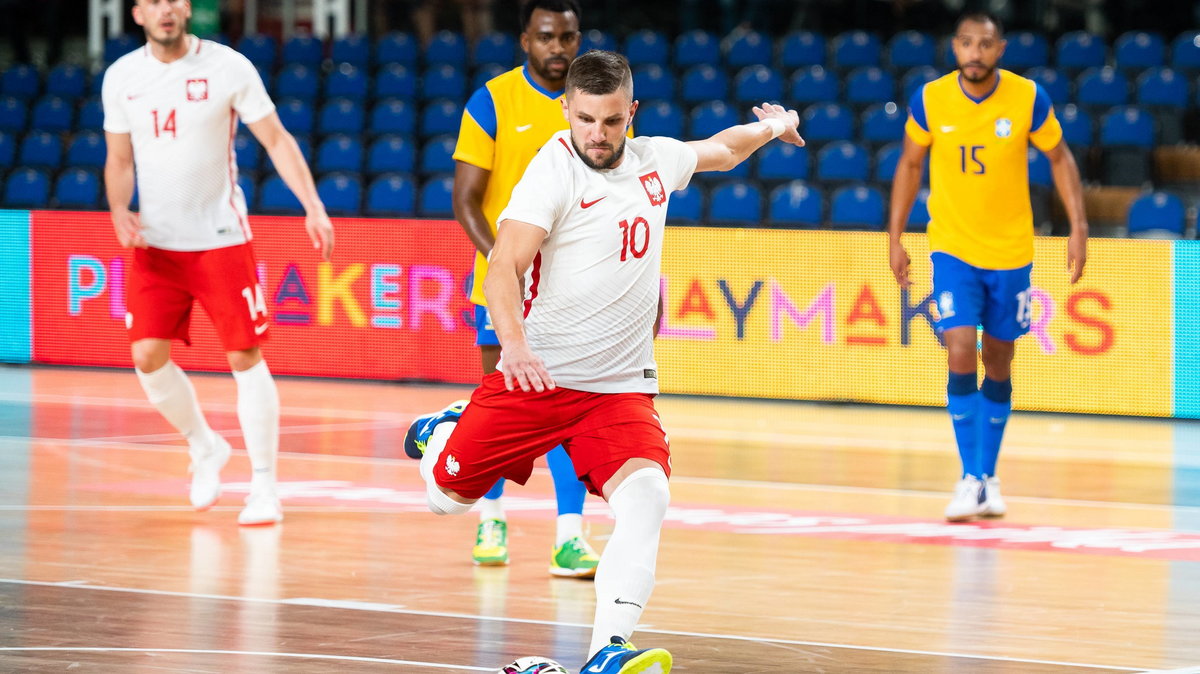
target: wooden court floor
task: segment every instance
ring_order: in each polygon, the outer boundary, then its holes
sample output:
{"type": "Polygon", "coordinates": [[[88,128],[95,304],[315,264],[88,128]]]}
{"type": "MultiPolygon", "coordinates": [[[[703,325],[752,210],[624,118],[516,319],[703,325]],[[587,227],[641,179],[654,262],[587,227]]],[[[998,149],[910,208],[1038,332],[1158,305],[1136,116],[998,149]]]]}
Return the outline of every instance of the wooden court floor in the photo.
{"type": "MultiPolygon", "coordinates": [[[[662,539],[657,586],[634,643],[670,648],[679,673],[992,672],[997,673],[1200,672],[1200,424],[1184,422],[1038,414],[1015,414],[999,469],[1010,511],[1005,520],[947,526],[940,516],[957,472],[949,425],[942,410],[663,397],[657,402],[673,448],[672,506],[662,539]]],[[[473,568],[469,554],[478,517],[439,518],[427,512],[415,462],[404,458],[399,443],[411,417],[469,393],[466,388],[281,378],[283,426],[280,478],[287,520],[275,528],[238,528],[235,518],[250,478],[246,454],[235,450],[220,505],[202,514],[188,509],[185,445],[145,402],[132,371],[0,367],[0,672],[490,672],[519,655],[547,655],[578,671],[588,639],[594,602],[591,583],[547,575],[555,508],[549,475],[538,469],[528,486],[507,489],[512,565],[504,568],[473,568]]],[[[193,378],[212,425],[240,447],[231,377],[202,375],[193,378]]],[[[600,548],[611,528],[605,504],[589,499],[590,540],[600,548]]]]}

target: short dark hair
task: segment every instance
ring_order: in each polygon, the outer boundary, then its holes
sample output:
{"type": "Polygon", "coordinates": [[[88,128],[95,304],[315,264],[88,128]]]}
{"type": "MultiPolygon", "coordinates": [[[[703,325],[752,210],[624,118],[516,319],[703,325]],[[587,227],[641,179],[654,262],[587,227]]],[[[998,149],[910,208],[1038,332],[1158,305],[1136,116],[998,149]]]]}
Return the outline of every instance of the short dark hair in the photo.
{"type": "Polygon", "coordinates": [[[961,15],[955,25],[955,33],[956,35],[964,22],[970,21],[980,23],[991,23],[995,26],[997,37],[1003,37],[1004,33],[1004,28],[1001,19],[991,12],[980,10],[972,10],[961,15]]]}
{"type": "Polygon", "coordinates": [[[558,13],[572,12],[578,21],[582,21],[579,3],[575,0],[528,0],[520,5],[519,20],[520,31],[527,30],[533,13],[538,8],[549,12],[558,13]]]}
{"type": "Polygon", "coordinates": [[[601,50],[591,50],[575,59],[569,67],[565,82],[565,90],[569,94],[577,90],[592,95],[603,95],[610,94],[622,88],[628,91],[631,97],[633,92],[632,76],[628,60],[619,53],[601,50]]]}

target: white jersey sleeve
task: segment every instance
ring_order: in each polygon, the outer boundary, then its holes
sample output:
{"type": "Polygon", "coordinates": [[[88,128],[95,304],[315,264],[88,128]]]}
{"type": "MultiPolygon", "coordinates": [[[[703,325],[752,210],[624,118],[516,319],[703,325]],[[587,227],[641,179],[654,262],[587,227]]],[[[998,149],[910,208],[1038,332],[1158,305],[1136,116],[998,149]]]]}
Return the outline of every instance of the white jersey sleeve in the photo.
{"type": "Polygon", "coordinates": [[[654,137],[649,140],[654,150],[659,157],[661,162],[662,180],[669,191],[677,191],[685,189],[688,185],[694,173],[698,160],[698,156],[695,150],[682,141],[667,137],[654,137]]]}
{"type": "Polygon", "coordinates": [[[508,219],[524,222],[543,228],[548,232],[553,231],[554,225],[567,210],[572,188],[572,171],[568,170],[570,154],[559,151],[554,147],[563,142],[561,137],[553,138],[541,148],[531,161],[512,192],[509,202],[497,218],[497,225],[508,219]]]}
{"type": "Polygon", "coordinates": [[[276,109],[267,92],[260,75],[251,62],[238,52],[232,52],[230,72],[235,76],[237,84],[232,93],[232,106],[243,123],[252,124],[265,118],[276,109]]]}
{"type": "Polygon", "coordinates": [[[120,85],[117,81],[122,75],[111,70],[104,79],[102,85],[101,97],[104,115],[103,130],[115,134],[128,134],[131,130],[128,118],[120,102],[120,85]]]}

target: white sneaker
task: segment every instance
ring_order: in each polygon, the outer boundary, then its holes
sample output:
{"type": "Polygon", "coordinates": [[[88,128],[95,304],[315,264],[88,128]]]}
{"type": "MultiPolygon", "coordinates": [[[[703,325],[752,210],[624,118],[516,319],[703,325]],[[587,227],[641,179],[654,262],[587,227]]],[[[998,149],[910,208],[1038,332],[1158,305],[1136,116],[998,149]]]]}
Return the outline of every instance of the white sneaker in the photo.
{"type": "Polygon", "coordinates": [[[194,508],[201,511],[210,508],[221,495],[220,472],[228,460],[231,452],[231,447],[225,439],[214,432],[206,447],[204,443],[191,446],[188,451],[192,461],[189,471],[192,475],[190,490],[190,500],[194,508]]]}
{"type": "Polygon", "coordinates": [[[996,518],[1003,517],[1007,511],[1006,505],[1001,495],[999,478],[992,476],[985,476],[985,482],[986,488],[984,508],[979,516],[996,518]]]}
{"type": "Polygon", "coordinates": [[[974,476],[968,475],[960,480],[955,487],[954,497],[945,509],[945,518],[949,521],[964,521],[969,520],[983,513],[986,506],[986,499],[984,491],[985,484],[974,476]]]}
{"type": "Polygon", "coordinates": [[[244,526],[277,524],[283,520],[283,515],[280,502],[274,489],[262,489],[251,493],[246,499],[246,504],[238,517],[238,524],[244,526]]]}

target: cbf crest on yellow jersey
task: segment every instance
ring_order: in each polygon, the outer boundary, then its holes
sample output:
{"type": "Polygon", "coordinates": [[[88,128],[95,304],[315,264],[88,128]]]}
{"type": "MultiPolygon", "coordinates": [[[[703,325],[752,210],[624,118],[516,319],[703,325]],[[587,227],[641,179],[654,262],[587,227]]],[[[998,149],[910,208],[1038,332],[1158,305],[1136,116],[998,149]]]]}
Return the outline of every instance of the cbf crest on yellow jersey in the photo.
{"type": "MultiPolygon", "coordinates": [[[[453,159],[491,171],[483,198],[482,211],[494,234],[497,229],[496,218],[507,204],[514,188],[531,160],[554,133],[569,128],[561,107],[562,91],[549,91],[538,85],[531,77],[523,65],[491,79],[471,96],[462,117],[459,135],[453,159]]],[[[474,304],[487,305],[481,288],[487,270],[487,259],[477,252],[470,299],[474,304]]]]}
{"type": "Polygon", "coordinates": [[[913,142],[930,148],[929,243],[932,252],[944,252],[982,269],[1017,269],[1033,262],[1033,222],[1028,183],[1028,147],[1030,142],[1043,151],[1049,151],[1060,143],[1063,134],[1047,94],[1037,83],[1006,70],[997,70],[998,82],[991,93],[977,100],[962,89],[958,70],[924,85],[911,98],[906,133],[913,142]]]}

